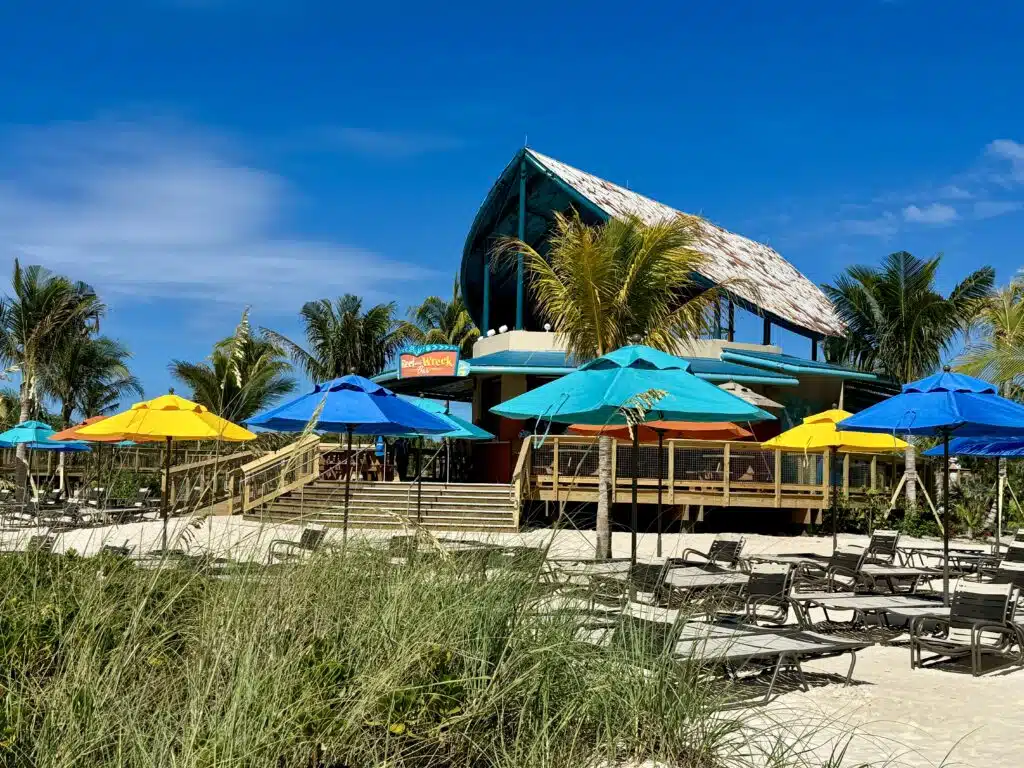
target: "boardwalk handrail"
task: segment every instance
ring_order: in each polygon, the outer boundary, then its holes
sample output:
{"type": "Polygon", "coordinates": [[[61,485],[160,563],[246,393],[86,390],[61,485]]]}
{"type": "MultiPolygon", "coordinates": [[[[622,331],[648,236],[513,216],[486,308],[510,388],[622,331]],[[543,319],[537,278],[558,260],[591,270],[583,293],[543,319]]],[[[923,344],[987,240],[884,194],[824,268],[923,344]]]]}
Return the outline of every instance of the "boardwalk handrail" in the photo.
{"type": "Polygon", "coordinates": [[[320,436],[311,433],[276,451],[267,454],[242,466],[240,497],[242,513],[250,512],[272,501],[282,495],[316,480],[320,473],[320,436]]]}
{"type": "Polygon", "coordinates": [[[514,510],[514,526],[519,529],[523,494],[524,477],[528,466],[534,439],[532,436],[523,440],[513,473],[510,485],[511,502],[514,510]]]}

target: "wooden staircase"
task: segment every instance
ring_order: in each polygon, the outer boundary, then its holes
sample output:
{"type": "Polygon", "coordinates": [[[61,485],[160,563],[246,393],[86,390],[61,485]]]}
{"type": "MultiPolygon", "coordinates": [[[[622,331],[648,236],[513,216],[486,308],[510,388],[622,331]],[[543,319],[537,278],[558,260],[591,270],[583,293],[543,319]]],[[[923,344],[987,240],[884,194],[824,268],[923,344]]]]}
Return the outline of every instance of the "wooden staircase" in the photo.
{"type": "MultiPolygon", "coordinates": [[[[419,507],[419,524],[429,530],[492,533],[518,531],[519,505],[514,501],[512,484],[423,483],[419,507]]],[[[316,480],[278,496],[257,508],[246,510],[245,518],[270,522],[297,522],[339,526],[343,524],[345,489],[344,482],[339,480],[316,480]]],[[[349,527],[357,528],[402,529],[410,522],[417,523],[417,487],[415,483],[375,482],[352,481],[349,508],[349,527]]]]}

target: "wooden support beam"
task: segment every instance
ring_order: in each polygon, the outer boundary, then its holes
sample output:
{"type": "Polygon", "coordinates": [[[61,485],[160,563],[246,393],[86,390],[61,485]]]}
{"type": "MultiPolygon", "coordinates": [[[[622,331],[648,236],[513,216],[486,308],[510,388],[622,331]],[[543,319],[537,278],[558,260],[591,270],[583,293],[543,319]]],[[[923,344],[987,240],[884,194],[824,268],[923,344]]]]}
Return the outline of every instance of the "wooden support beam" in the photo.
{"type": "Polygon", "coordinates": [[[675,481],[674,460],[675,456],[674,441],[670,439],[666,442],[668,452],[667,471],[668,495],[668,503],[673,505],[675,498],[675,481]]]}
{"type": "Polygon", "coordinates": [[[870,464],[870,487],[872,491],[877,490],[877,456],[872,456],[870,464]]]}
{"type": "Polygon", "coordinates": [[[849,499],[850,461],[850,454],[843,454],[843,468],[842,487],[843,499],[849,499]]]}
{"type": "Polygon", "coordinates": [[[781,462],[782,453],[780,449],[775,449],[774,455],[775,507],[781,508],[782,474],[782,460],[781,462]]]}
{"type": "Polygon", "coordinates": [[[723,449],[723,500],[726,507],[730,506],[730,444],[725,442],[723,449]]]}

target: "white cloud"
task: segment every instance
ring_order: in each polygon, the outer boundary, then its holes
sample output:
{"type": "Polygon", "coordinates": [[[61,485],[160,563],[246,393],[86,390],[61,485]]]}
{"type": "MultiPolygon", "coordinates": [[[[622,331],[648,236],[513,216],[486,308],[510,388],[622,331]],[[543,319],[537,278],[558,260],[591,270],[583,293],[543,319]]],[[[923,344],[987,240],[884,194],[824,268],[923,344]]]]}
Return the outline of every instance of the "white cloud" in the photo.
{"type": "Polygon", "coordinates": [[[950,184],[940,188],[938,191],[939,196],[945,199],[971,199],[974,195],[968,190],[954,184],[950,184]]]}
{"type": "Polygon", "coordinates": [[[840,222],[839,227],[843,232],[854,235],[888,238],[898,232],[896,217],[887,212],[878,217],[870,219],[847,219],[840,222]]]}
{"type": "Polygon", "coordinates": [[[902,212],[904,220],[911,223],[934,224],[946,224],[956,220],[958,216],[956,209],[952,206],[940,203],[933,203],[922,207],[912,205],[905,207],[902,212]]]}
{"type": "Polygon", "coordinates": [[[999,139],[991,142],[985,150],[988,155],[1003,161],[1008,161],[1010,166],[1010,180],[1017,182],[1024,182],[1024,145],[1009,139],[999,139]]]}
{"type": "Polygon", "coordinates": [[[1017,201],[997,201],[987,200],[976,202],[973,207],[973,214],[975,219],[981,219],[992,218],[1011,213],[1024,209],[1024,203],[1017,201]]]}
{"type": "Polygon", "coordinates": [[[0,155],[0,258],[19,258],[94,284],[102,292],[116,292],[140,298],[184,298],[252,305],[270,311],[294,311],[306,300],[348,291],[362,294],[394,280],[417,280],[433,274],[422,268],[389,260],[368,251],[340,243],[288,234],[283,216],[291,197],[284,179],[238,160],[224,143],[181,127],[105,123],[65,125],[41,130],[9,143],[0,155]]]}

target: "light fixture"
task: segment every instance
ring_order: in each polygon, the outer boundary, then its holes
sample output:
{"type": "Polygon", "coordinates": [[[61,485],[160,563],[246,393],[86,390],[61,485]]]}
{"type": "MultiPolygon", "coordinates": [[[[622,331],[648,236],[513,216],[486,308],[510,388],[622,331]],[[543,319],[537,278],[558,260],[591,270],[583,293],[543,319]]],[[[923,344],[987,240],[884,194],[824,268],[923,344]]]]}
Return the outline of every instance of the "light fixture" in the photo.
{"type": "Polygon", "coordinates": [[[489,329],[487,332],[487,337],[493,337],[496,333],[494,329],[489,329]]]}
{"type": "Polygon", "coordinates": [[[500,333],[504,333],[508,331],[508,326],[506,325],[501,325],[498,329],[499,334],[500,333]]]}
{"type": "Polygon", "coordinates": [[[545,323],[543,327],[546,332],[550,332],[552,327],[553,326],[549,323],[545,323]]]}

